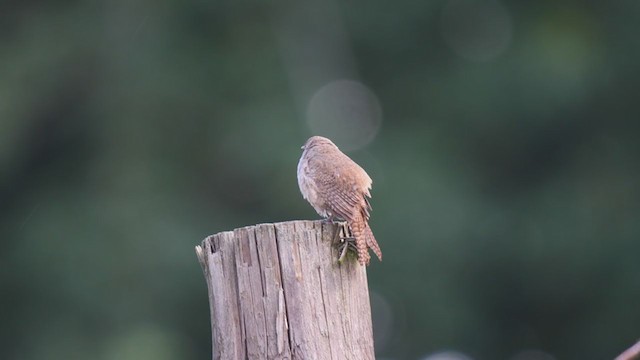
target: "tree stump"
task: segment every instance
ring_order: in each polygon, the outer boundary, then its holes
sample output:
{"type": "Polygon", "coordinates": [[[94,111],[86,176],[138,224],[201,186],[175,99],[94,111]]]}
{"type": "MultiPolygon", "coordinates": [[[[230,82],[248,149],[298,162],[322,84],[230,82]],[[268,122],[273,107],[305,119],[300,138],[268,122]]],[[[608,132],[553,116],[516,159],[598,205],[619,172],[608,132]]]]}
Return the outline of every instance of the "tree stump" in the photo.
{"type": "Polygon", "coordinates": [[[207,282],[211,315],[213,359],[304,359],[361,360],[374,359],[374,352],[370,305],[365,267],[359,265],[355,259],[349,257],[342,263],[336,262],[339,255],[334,243],[339,237],[339,226],[318,221],[291,221],[279,223],[250,226],[209,236],[195,249],[207,282]]]}

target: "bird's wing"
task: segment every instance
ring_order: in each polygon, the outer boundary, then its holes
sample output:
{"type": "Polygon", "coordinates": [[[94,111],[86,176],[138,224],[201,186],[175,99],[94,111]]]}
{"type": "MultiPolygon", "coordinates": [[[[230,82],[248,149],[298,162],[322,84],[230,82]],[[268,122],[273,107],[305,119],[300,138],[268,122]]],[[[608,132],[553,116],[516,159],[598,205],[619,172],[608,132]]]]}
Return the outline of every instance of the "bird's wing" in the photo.
{"type": "Polygon", "coordinates": [[[324,179],[318,179],[317,184],[323,187],[321,193],[325,195],[325,203],[334,215],[347,221],[351,221],[354,219],[356,212],[360,212],[367,220],[369,217],[368,204],[365,195],[369,191],[366,189],[362,189],[361,179],[362,175],[358,172],[354,172],[352,166],[346,167],[337,166],[334,164],[325,164],[325,169],[319,173],[324,175],[324,179]]]}

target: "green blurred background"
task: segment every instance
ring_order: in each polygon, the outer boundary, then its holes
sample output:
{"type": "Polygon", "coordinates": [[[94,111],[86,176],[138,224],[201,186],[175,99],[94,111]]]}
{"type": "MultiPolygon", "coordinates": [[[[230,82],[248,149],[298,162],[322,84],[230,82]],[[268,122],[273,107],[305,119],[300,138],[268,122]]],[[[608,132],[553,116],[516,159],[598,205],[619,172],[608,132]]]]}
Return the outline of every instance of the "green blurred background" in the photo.
{"type": "Polygon", "coordinates": [[[210,330],[206,286],[193,247],[209,234],[257,223],[318,218],[299,193],[295,174],[301,146],[311,134],[327,135],[367,170],[374,180],[371,224],[386,257],[368,267],[377,355],[379,359],[612,359],[640,336],[640,201],[639,181],[640,5],[637,1],[478,1],[464,0],[393,2],[376,0],[272,2],[252,1],[5,1],[0,6],[0,296],[0,359],[210,359],[210,330]]]}

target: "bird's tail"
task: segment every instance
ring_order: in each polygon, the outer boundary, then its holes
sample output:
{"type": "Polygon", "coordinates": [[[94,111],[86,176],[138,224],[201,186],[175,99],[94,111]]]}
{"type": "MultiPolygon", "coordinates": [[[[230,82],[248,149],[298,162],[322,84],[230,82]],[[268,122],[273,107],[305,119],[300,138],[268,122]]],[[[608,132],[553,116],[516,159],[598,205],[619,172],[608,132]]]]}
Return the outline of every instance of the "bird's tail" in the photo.
{"type": "Polygon", "coordinates": [[[370,247],[381,261],[382,259],[382,254],[379,246],[366,220],[360,214],[352,221],[350,225],[352,233],[355,239],[358,256],[358,261],[363,265],[368,265],[370,261],[370,256],[368,250],[370,247]]]}
{"type": "Polygon", "coordinates": [[[371,248],[381,262],[382,260],[382,253],[380,248],[377,242],[369,225],[367,224],[366,223],[365,231],[364,236],[365,234],[366,243],[369,248],[371,248]]]}
{"type": "Polygon", "coordinates": [[[368,265],[370,260],[370,256],[368,252],[367,243],[365,235],[366,223],[362,218],[358,217],[358,218],[351,222],[350,226],[352,234],[355,239],[356,246],[358,255],[358,260],[361,265],[368,265]]]}

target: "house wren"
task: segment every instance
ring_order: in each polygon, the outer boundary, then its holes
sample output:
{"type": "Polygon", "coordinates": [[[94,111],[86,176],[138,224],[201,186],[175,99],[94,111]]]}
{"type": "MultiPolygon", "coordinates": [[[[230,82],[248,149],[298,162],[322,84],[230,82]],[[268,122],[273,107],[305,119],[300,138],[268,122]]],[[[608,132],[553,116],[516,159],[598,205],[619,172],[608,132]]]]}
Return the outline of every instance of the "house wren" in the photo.
{"type": "Polygon", "coordinates": [[[370,256],[368,251],[370,247],[381,261],[382,254],[378,244],[368,224],[371,207],[369,202],[372,180],[362,168],[342,152],[338,148],[331,140],[320,136],[312,136],[302,147],[303,153],[298,164],[297,173],[298,183],[303,196],[321,216],[332,221],[340,219],[346,221],[355,240],[358,256],[358,260],[362,265],[369,264],[370,256]]]}

